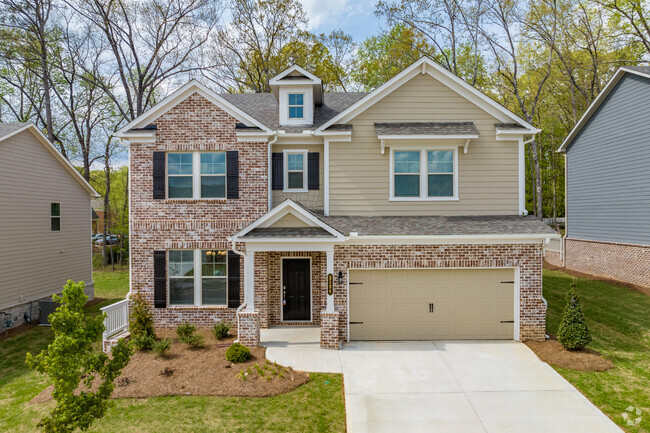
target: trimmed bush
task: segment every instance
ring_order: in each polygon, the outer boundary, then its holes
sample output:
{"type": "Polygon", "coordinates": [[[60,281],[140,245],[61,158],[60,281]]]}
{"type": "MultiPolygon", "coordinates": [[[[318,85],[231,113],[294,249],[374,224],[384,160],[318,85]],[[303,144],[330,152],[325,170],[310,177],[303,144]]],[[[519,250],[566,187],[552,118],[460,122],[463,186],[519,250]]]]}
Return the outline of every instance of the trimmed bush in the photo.
{"type": "Polygon", "coordinates": [[[244,362],[249,359],[251,355],[249,348],[238,343],[233,343],[227,350],[225,355],[226,355],[227,360],[235,364],[244,362]]]}
{"type": "Polygon", "coordinates": [[[187,342],[190,337],[196,332],[196,326],[193,325],[189,323],[185,323],[180,325],[176,328],[177,337],[178,336],[181,341],[186,342],[187,342]]]}
{"type": "Polygon", "coordinates": [[[156,354],[157,357],[166,358],[171,347],[171,339],[165,338],[154,342],[152,349],[156,354]]]}
{"type": "Polygon", "coordinates": [[[564,311],[562,320],[558,330],[558,341],[568,350],[579,350],[585,347],[590,343],[592,339],[585,320],[578,294],[576,290],[576,281],[574,280],[567,295],[567,303],[564,311]]]}
{"type": "Polygon", "coordinates": [[[219,321],[221,322],[216,323],[213,328],[213,333],[215,337],[217,340],[221,340],[229,336],[230,334],[230,330],[232,325],[228,322],[224,321],[219,321]]]}
{"type": "Polygon", "coordinates": [[[130,305],[129,330],[132,336],[134,337],[142,335],[152,337],[155,341],[155,335],[153,317],[146,299],[138,292],[136,292],[130,296],[130,305]]]}
{"type": "Polygon", "coordinates": [[[204,335],[196,334],[191,334],[185,341],[185,342],[189,347],[192,350],[197,350],[202,348],[205,347],[205,340],[203,336],[204,335]]]}
{"type": "Polygon", "coordinates": [[[131,343],[134,348],[139,351],[147,351],[151,350],[156,342],[155,336],[146,334],[135,334],[137,335],[132,335],[131,339],[131,343]]]}

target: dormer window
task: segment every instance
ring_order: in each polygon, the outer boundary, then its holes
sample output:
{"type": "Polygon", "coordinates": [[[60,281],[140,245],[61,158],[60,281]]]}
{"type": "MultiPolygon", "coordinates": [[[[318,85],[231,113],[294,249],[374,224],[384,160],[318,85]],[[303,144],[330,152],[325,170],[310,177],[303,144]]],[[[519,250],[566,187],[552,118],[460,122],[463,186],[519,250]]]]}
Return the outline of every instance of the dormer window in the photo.
{"type": "Polygon", "coordinates": [[[288,93],[288,115],[289,119],[304,119],[304,93],[288,93]]]}

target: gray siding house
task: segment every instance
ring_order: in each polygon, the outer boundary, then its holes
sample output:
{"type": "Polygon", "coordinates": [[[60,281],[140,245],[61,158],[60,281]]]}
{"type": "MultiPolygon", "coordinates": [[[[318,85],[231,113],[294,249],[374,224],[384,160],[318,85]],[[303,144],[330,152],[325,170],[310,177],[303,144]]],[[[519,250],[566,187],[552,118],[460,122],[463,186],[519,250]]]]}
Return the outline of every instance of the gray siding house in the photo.
{"type": "Polygon", "coordinates": [[[96,196],[96,192],[74,168],[32,123],[0,123],[0,329],[4,328],[8,314],[16,326],[23,323],[26,312],[35,321],[38,317],[38,300],[59,293],[68,279],[85,282],[87,294],[93,296],[91,233],[91,197],[96,196]]]}
{"type": "Polygon", "coordinates": [[[595,275],[650,287],[650,67],[624,67],[619,69],[602,92],[589,108],[558,150],[566,154],[566,190],[567,228],[564,244],[563,265],[568,268],[595,275]]]}

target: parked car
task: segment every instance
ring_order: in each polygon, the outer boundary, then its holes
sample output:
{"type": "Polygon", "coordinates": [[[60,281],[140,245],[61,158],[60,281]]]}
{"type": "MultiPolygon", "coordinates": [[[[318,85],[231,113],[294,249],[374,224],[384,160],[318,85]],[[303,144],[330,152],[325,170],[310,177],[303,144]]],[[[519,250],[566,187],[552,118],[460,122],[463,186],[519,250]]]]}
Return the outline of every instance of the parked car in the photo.
{"type": "MultiPolygon", "coordinates": [[[[116,245],[119,243],[119,239],[118,235],[107,235],[107,245],[116,245]]],[[[104,241],[104,239],[103,235],[100,235],[95,242],[96,245],[102,245],[104,241]]]]}

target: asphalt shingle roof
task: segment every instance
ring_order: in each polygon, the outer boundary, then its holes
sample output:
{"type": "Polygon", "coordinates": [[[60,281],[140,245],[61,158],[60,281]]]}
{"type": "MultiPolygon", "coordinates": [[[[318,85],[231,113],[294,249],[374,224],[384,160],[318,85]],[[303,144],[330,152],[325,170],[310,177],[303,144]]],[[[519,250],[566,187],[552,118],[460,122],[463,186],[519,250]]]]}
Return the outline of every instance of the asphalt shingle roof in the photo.
{"type": "Polygon", "coordinates": [[[480,134],[473,122],[403,122],[399,123],[375,123],[375,129],[378,135],[468,135],[476,135],[480,134]]]}
{"type": "Polygon", "coordinates": [[[333,237],[331,234],[322,228],[318,227],[270,227],[268,228],[256,228],[246,234],[243,238],[273,237],[282,238],[290,238],[307,237],[322,238],[333,237]]]}
{"type": "Polygon", "coordinates": [[[623,68],[633,70],[643,73],[648,74],[650,74],[650,66],[626,66],[623,68]]]}
{"type": "Polygon", "coordinates": [[[224,94],[220,95],[229,102],[233,104],[272,130],[283,130],[289,133],[318,128],[368,94],[364,92],[329,92],[323,94],[323,105],[315,107],[314,114],[314,124],[311,126],[280,126],[279,121],[279,109],[277,99],[273,94],[269,93],[224,94]]]}
{"type": "Polygon", "coordinates": [[[16,131],[17,130],[22,128],[28,125],[30,123],[24,122],[10,122],[8,123],[0,123],[0,139],[16,131]]]}

